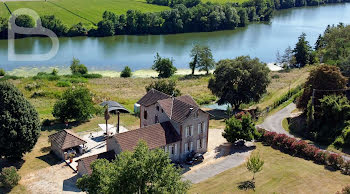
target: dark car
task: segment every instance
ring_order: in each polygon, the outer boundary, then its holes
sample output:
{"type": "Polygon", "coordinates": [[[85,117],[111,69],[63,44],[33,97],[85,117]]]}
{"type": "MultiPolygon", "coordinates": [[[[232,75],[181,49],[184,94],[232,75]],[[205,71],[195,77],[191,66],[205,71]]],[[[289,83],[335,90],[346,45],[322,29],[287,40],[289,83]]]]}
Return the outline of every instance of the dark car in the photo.
{"type": "Polygon", "coordinates": [[[200,163],[204,160],[204,156],[202,154],[198,153],[190,153],[188,157],[187,156],[186,164],[190,165],[194,165],[195,164],[200,163]]]}

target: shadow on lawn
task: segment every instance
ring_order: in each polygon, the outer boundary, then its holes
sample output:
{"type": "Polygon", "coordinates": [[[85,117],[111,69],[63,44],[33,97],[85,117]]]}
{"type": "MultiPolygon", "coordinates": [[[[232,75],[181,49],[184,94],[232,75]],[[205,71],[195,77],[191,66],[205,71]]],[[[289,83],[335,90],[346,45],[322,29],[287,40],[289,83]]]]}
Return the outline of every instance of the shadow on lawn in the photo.
{"type": "Polygon", "coordinates": [[[244,181],[239,183],[238,184],[237,188],[241,190],[247,190],[251,189],[255,191],[255,184],[254,180],[246,180],[248,181],[244,181]]]}
{"type": "Polygon", "coordinates": [[[57,158],[54,154],[52,154],[51,152],[49,153],[48,154],[36,157],[37,158],[45,162],[51,166],[54,165],[58,164],[62,161],[58,159],[57,158]]]}
{"type": "Polygon", "coordinates": [[[215,148],[216,153],[215,158],[219,158],[224,156],[231,155],[237,153],[243,153],[256,149],[256,147],[255,145],[247,146],[245,145],[239,146],[229,143],[225,143],[215,148]]]}
{"type": "Polygon", "coordinates": [[[18,160],[10,160],[3,158],[0,157],[0,173],[2,169],[6,167],[14,166],[15,168],[20,169],[24,163],[26,161],[22,159],[18,160]]]}

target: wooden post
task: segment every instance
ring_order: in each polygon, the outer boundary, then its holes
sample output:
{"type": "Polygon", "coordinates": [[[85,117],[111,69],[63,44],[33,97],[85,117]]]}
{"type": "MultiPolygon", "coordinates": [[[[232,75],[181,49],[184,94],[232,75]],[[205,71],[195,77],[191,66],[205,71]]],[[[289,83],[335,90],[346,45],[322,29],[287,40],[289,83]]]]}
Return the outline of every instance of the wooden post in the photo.
{"type": "Polygon", "coordinates": [[[121,112],[117,111],[118,118],[117,127],[117,133],[121,132],[120,131],[120,113],[121,112]]]}

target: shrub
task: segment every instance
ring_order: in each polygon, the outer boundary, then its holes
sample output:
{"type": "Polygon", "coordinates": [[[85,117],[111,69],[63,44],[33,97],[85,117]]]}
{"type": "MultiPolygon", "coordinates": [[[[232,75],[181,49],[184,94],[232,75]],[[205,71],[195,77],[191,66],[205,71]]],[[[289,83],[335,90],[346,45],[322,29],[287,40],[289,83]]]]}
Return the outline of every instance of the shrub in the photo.
{"type": "Polygon", "coordinates": [[[12,167],[7,167],[3,168],[1,173],[0,174],[0,183],[2,183],[6,188],[10,189],[16,186],[21,178],[19,174],[18,176],[17,169],[15,167],[11,166],[12,167]]]}
{"type": "Polygon", "coordinates": [[[85,74],[81,76],[88,79],[90,79],[102,78],[103,76],[100,74],[95,74],[97,73],[93,74],[85,74]]]}
{"type": "Polygon", "coordinates": [[[34,89],[37,89],[41,87],[41,85],[35,82],[31,83],[26,84],[24,88],[26,89],[24,90],[31,91],[34,89]]]}
{"type": "Polygon", "coordinates": [[[315,155],[315,162],[319,164],[327,164],[328,156],[329,158],[329,153],[321,150],[318,150],[315,155]]]}
{"type": "Polygon", "coordinates": [[[318,148],[313,145],[308,145],[301,151],[303,152],[303,156],[307,159],[313,160],[314,159],[316,154],[319,150],[318,148]]]}
{"type": "Polygon", "coordinates": [[[70,87],[71,85],[71,83],[67,81],[58,81],[56,84],[57,87],[70,87]]]}
{"type": "Polygon", "coordinates": [[[158,72],[158,77],[163,78],[168,78],[175,74],[175,73],[177,70],[177,69],[173,64],[173,60],[168,58],[164,58],[160,57],[158,53],[157,52],[156,59],[152,67],[152,69],[158,72]]]}
{"type": "Polygon", "coordinates": [[[51,75],[57,76],[58,74],[58,70],[55,68],[54,68],[51,73],[51,75]]]}
{"type": "Polygon", "coordinates": [[[288,136],[284,134],[276,134],[278,135],[274,136],[273,143],[273,145],[277,147],[278,148],[282,148],[283,146],[283,142],[288,136]]]}
{"type": "Polygon", "coordinates": [[[176,82],[173,80],[172,80],[161,79],[156,81],[151,83],[151,84],[146,86],[145,88],[147,92],[152,89],[154,89],[156,90],[175,97],[181,95],[181,91],[176,87],[176,82]]]}
{"type": "Polygon", "coordinates": [[[263,138],[266,144],[271,145],[273,144],[274,137],[278,134],[276,132],[272,132],[266,131],[263,136],[263,138]]]}
{"type": "Polygon", "coordinates": [[[38,72],[40,73],[36,73],[38,74],[32,78],[35,80],[42,80],[55,81],[60,79],[61,78],[57,75],[50,74],[45,72],[38,72]]]}
{"type": "Polygon", "coordinates": [[[5,76],[6,73],[5,73],[4,69],[0,68],[0,76],[5,76]]]}
{"type": "Polygon", "coordinates": [[[83,75],[88,73],[88,70],[86,66],[82,64],[80,64],[80,60],[79,60],[75,58],[72,59],[74,60],[72,60],[70,68],[73,75],[83,75]]]}
{"type": "Polygon", "coordinates": [[[344,162],[344,161],[343,157],[340,155],[335,153],[331,153],[328,158],[328,164],[334,168],[336,169],[340,169],[342,166],[344,162]]]}
{"type": "Polygon", "coordinates": [[[43,126],[51,126],[51,121],[49,119],[45,119],[42,123],[43,126]]]}
{"type": "Polygon", "coordinates": [[[347,161],[343,163],[343,169],[342,170],[343,174],[348,175],[350,175],[350,161],[347,161]]]}
{"type": "Polygon", "coordinates": [[[126,66],[121,73],[120,76],[121,77],[125,78],[130,77],[132,76],[132,72],[129,66],[126,66]]]}
{"type": "Polygon", "coordinates": [[[298,155],[302,156],[303,152],[301,151],[308,145],[305,141],[301,140],[302,141],[297,141],[293,142],[290,148],[291,154],[294,155],[298,155]]]}
{"type": "Polygon", "coordinates": [[[293,143],[297,141],[296,139],[291,137],[287,137],[287,139],[286,137],[282,143],[283,145],[283,149],[286,151],[290,151],[291,147],[293,144],[293,143]]]}
{"type": "Polygon", "coordinates": [[[74,89],[71,88],[66,90],[60,100],[57,101],[54,106],[53,111],[52,113],[54,117],[59,119],[62,121],[67,121],[65,120],[73,119],[79,121],[85,121],[89,119],[94,113],[95,115],[95,110],[94,105],[92,99],[92,95],[88,89],[83,87],[79,87],[74,89]]]}

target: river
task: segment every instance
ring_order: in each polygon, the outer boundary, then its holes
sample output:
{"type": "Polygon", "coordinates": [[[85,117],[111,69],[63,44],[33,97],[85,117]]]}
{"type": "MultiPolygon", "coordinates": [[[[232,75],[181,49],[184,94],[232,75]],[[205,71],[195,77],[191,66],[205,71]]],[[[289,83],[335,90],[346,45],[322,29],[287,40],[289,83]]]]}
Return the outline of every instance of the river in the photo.
{"type": "MultiPolygon", "coordinates": [[[[242,55],[248,55],[259,58],[264,62],[268,63],[276,60],[276,53],[279,49],[280,53],[288,46],[294,46],[297,41],[298,36],[304,31],[307,35],[307,39],[313,47],[319,33],[322,33],[328,24],[337,24],[342,21],[345,24],[350,24],[350,3],[345,4],[335,4],[316,7],[307,7],[284,10],[276,12],[270,23],[253,23],[244,28],[240,28],[233,30],[211,32],[178,34],[172,35],[119,36],[99,38],[87,37],[59,38],[59,51],[55,57],[46,61],[26,61],[22,62],[14,61],[9,61],[7,56],[8,44],[7,40],[0,40],[0,68],[7,70],[11,70],[22,67],[68,67],[73,57],[80,59],[83,64],[87,65],[90,70],[121,70],[125,65],[129,65],[133,70],[148,69],[152,66],[155,54],[158,52],[163,57],[173,57],[176,68],[188,68],[188,64],[190,60],[189,54],[191,49],[194,44],[198,44],[209,45],[212,50],[215,61],[216,60],[231,58],[242,55]]],[[[51,40],[47,38],[41,38],[35,37],[15,40],[15,52],[21,54],[38,54],[48,52],[51,48],[51,40]]]]}

